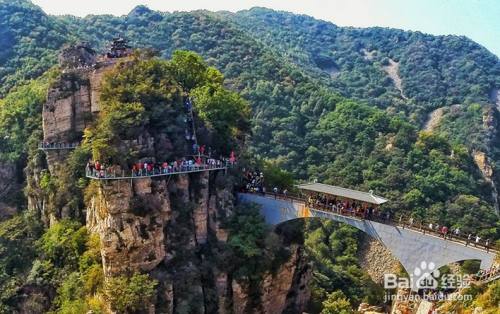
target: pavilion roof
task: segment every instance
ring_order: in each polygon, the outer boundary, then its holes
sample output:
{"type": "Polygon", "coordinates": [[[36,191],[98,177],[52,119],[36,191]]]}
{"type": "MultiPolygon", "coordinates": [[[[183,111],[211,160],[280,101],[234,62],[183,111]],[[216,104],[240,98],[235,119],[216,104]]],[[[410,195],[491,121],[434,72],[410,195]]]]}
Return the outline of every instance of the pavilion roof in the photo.
{"type": "Polygon", "coordinates": [[[388,201],[388,200],[380,196],[375,195],[371,192],[364,192],[345,188],[341,187],[335,186],[319,183],[309,183],[305,184],[296,185],[299,189],[337,196],[350,199],[372,204],[380,205],[388,201]]]}

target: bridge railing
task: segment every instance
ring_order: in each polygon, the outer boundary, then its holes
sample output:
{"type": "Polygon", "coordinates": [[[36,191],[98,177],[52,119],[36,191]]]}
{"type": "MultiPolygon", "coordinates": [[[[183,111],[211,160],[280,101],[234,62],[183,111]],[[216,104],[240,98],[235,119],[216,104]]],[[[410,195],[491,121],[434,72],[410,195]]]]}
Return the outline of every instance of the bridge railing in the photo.
{"type": "Polygon", "coordinates": [[[247,193],[259,194],[263,196],[270,197],[287,201],[295,201],[303,203],[310,206],[312,208],[337,214],[346,217],[353,217],[365,220],[368,220],[412,230],[425,234],[429,234],[443,238],[443,240],[448,240],[462,244],[466,246],[470,245],[487,251],[499,252],[500,250],[495,247],[493,243],[486,245],[485,242],[480,242],[476,243],[473,239],[469,239],[461,235],[456,235],[451,233],[443,234],[437,230],[428,228],[428,225],[423,222],[415,222],[411,223],[402,216],[396,220],[394,217],[388,219],[380,214],[375,214],[369,215],[366,213],[343,209],[335,209],[331,206],[320,204],[309,204],[308,200],[299,195],[277,193],[244,191],[247,193]]]}
{"type": "Polygon", "coordinates": [[[76,149],[79,145],[79,143],[45,143],[41,142],[43,143],[39,143],[38,148],[40,150],[61,150],[76,149]]]}
{"type": "Polygon", "coordinates": [[[154,168],[150,170],[145,169],[141,169],[134,171],[128,171],[112,169],[98,169],[86,167],[86,177],[91,179],[100,180],[109,180],[132,179],[138,179],[148,177],[154,177],[169,176],[179,174],[221,170],[226,170],[233,165],[225,162],[224,164],[204,164],[198,165],[194,164],[190,165],[182,165],[177,167],[167,168],[154,168]]]}

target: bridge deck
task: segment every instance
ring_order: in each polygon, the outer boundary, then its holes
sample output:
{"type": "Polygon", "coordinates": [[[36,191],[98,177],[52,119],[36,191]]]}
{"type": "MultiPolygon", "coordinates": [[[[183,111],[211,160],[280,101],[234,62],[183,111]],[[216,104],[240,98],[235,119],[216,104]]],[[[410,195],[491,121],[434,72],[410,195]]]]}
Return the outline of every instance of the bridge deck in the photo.
{"type": "MultiPolygon", "coordinates": [[[[395,226],[424,235],[461,244],[465,246],[480,249],[484,251],[489,251],[498,252],[499,250],[493,246],[489,247],[482,243],[475,243],[462,236],[448,235],[445,240],[442,234],[434,230],[427,228],[425,224],[410,224],[403,221],[395,220],[375,219],[375,217],[370,218],[345,211],[334,211],[330,208],[323,206],[312,205],[311,208],[317,211],[360,221],[371,221],[381,223],[386,225],[395,226]]],[[[284,200],[299,203],[305,207],[307,204],[307,200],[296,196],[270,193],[259,194],[267,198],[284,200]]]]}
{"type": "MultiPolygon", "coordinates": [[[[254,203],[260,205],[261,214],[265,217],[266,222],[272,225],[276,225],[290,220],[306,218],[322,218],[348,224],[366,233],[383,244],[401,263],[411,278],[415,274],[421,274],[429,264],[433,270],[449,264],[466,260],[481,260],[481,269],[488,269],[492,267],[496,254],[490,249],[489,251],[483,247],[466,246],[465,243],[455,240],[447,240],[437,234],[420,231],[416,228],[408,228],[408,226],[392,222],[388,223],[380,222],[326,210],[322,210],[307,206],[306,200],[280,197],[272,195],[260,195],[248,193],[241,193],[237,195],[240,201],[254,203]]],[[[418,284],[422,278],[418,276],[411,283],[412,289],[416,291],[422,287],[418,284]]],[[[425,277],[432,272],[424,272],[425,277]]]]}

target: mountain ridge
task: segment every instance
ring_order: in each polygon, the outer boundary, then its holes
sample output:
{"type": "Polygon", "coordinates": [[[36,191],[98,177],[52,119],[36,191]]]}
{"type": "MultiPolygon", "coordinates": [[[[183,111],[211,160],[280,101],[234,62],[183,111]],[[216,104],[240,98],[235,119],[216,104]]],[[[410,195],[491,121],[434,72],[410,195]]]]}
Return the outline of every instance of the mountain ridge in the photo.
{"type": "MultiPolygon", "coordinates": [[[[89,105],[79,101],[96,91],[78,71],[93,71],[92,67],[66,74],[56,63],[58,50],[67,45],[83,41],[103,53],[114,37],[123,35],[140,54],[159,56],[148,61],[154,64],[165,62],[179,50],[189,50],[201,55],[206,63],[221,72],[214,76],[218,84],[240,95],[252,107],[251,132],[242,153],[242,162],[263,172],[269,189],[293,189],[293,181],[318,180],[325,183],[374,192],[391,199],[382,210],[393,216],[411,217],[420,222],[444,225],[494,241],[500,238],[499,220],[494,210],[500,167],[499,111],[489,100],[490,89],[499,83],[498,58],[460,37],[442,38],[382,28],[358,29],[344,28],[306,16],[258,8],[234,13],[202,11],[163,13],[140,7],[123,16],[91,15],[82,18],[71,16],[49,16],[28,1],[0,1],[0,28],[0,41],[9,45],[0,59],[0,158],[4,175],[0,180],[0,224],[0,251],[24,243],[26,259],[10,255],[0,257],[0,306],[25,306],[24,300],[36,302],[28,292],[21,298],[17,291],[47,291],[45,308],[59,309],[89,300],[73,299],[64,292],[75,288],[69,282],[79,283],[83,279],[73,272],[67,281],[57,280],[49,271],[66,274],[64,267],[50,268],[50,258],[32,243],[43,243],[62,230],[79,240],[79,225],[87,223],[84,211],[92,207],[95,219],[107,206],[91,207],[88,200],[102,192],[82,196],[88,181],[82,174],[88,157],[79,150],[66,163],[40,151],[37,146],[42,139],[42,112],[52,117],[49,107],[76,108],[61,111],[59,118],[68,122],[73,111],[89,105]],[[421,130],[429,114],[439,108],[443,112],[427,132],[421,130]],[[62,85],[56,101],[48,96],[49,90],[59,90],[54,81],[62,85]],[[25,224],[23,231],[8,237],[13,227],[25,224]],[[398,63],[390,78],[384,67],[398,63]],[[31,15],[35,16],[36,24],[20,23],[31,15]],[[399,90],[394,78],[401,79],[399,90]]],[[[317,313],[333,303],[351,309],[363,302],[379,304],[381,288],[373,283],[361,267],[355,254],[362,240],[359,233],[345,226],[323,221],[283,225],[277,231],[286,243],[305,244],[284,249],[289,252],[277,258],[271,269],[285,272],[287,280],[294,283],[280,307],[297,300],[303,308],[309,287],[312,293],[307,306],[311,313],[317,313]],[[312,273],[311,285],[303,289],[301,273],[308,281],[312,273]],[[294,301],[295,292],[305,297],[294,301]]],[[[221,281],[216,291],[232,291],[239,295],[232,305],[239,309],[271,306],[276,291],[280,299],[286,295],[273,289],[264,303],[246,293],[256,288],[281,285],[267,274],[262,282],[250,275],[252,284],[232,282],[230,276],[204,279],[201,285],[186,285],[200,295],[199,287],[208,291],[206,308],[216,308],[214,283],[221,281]]],[[[209,229],[219,239],[229,239],[236,234],[236,244],[250,254],[264,243],[276,248],[276,233],[255,235],[251,224],[234,224],[228,235],[216,222],[209,229]]],[[[197,228],[169,244],[181,247],[194,236],[205,240],[205,208],[200,206],[192,218],[175,196],[171,213],[194,221],[197,228]]],[[[140,78],[131,74],[137,84],[132,91],[143,96],[132,106],[120,96],[128,84],[114,88],[108,81],[107,98],[123,100],[122,106],[109,106],[109,112],[119,114],[120,109],[156,108],[148,100],[153,91],[141,94],[140,78]]],[[[145,208],[138,206],[142,200],[134,195],[130,210],[111,204],[120,215],[129,216],[142,227],[163,229],[137,217],[145,208]]],[[[86,130],[88,136],[104,141],[109,134],[114,139],[143,129],[139,124],[136,129],[127,127],[109,132],[86,130]]],[[[196,200],[202,180],[193,180],[193,189],[184,183],[178,188],[185,197],[192,189],[196,200]]],[[[174,300],[173,291],[165,284],[160,301],[174,300]]],[[[249,259],[243,258],[232,266],[243,267],[238,273],[252,273],[244,267],[249,259]]],[[[258,216],[240,217],[249,214],[243,211],[232,217],[259,221],[258,216]]],[[[183,142],[182,131],[169,137],[170,142],[183,142]]],[[[99,256],[92,263],[95,271],[103,271],[99,256]]],[[[137,186],[138,194],[149,194],[149,186],[137,186]]],[[[158,259],[165,253],[159,240],[156,251],[158,259]]],[[[193,96],[206,100],[210,88],[193,96]]],[[[126,238],[141,243],[142,232],[126,238]]],[[[162,141],[160,155],[164,156],[168,141],[162,141]]],[[[82,113],[76,122],[88,121],[88,115],[82,113]]],[[[155,193],[161,194],[165,187],[154,185],[155,193]]],[[[203,266],[198,257],[185,260],[203,266]]],[[[229,189],[214,196],[229,197],[229,189]]],[[[172,129],[160,124],[159,129],[169,133],[172,129]]],[[[73,135],[78,139],[85,130],[81,128],[73,135]]],[[[131,258],[124,254],[120,256],[126,264],[131,258]]],[[[149,273],[155,278],[165,269],[149,273]]],[[[102,234],[114,235],[114,227],[102,234]]],[[[102,126],[111,125],[103,116],[102,126]]],[[[118,71],[114,71],[115,78],[122,79],[118,71]]],[[[148,131],[154,135],[157,124],[148,131]]],[[[140,123],[132,118],[125,123],[140,123]]],[[[180,115],[175,123],[183,124],[180,115]]],[[[187,294],[179,299],[191,300],[187,294]]],[[[148,210],[160,211],[154,205],[148,210]]]]}

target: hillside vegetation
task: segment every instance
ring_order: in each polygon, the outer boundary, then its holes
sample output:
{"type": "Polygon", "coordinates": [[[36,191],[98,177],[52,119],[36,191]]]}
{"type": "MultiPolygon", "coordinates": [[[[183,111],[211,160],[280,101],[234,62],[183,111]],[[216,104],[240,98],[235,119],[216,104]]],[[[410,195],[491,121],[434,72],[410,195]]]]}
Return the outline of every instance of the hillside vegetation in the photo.
{"type": "MultiPolygon", "coordinates": [[[[114,71],[104,86],[104,112],[97,125],[85,135],[95,144],[84,147],[83,156],[93,155],[126,166],[139,157],[114,150],[117,142],[132,138],[139,132],[163,132],[182,138],[181,121],[175,120],[181,96],[187,86],[196,98],[201,120],[216,134],[214,144],[218,150],[227,152],[239,137],[250,131],[245,152],[256,161],[271,165],[265,171],[301,181],[317,179],[325,183],[374,191],[390,199],[385,211],[479,234],[484,239],[499,240],[500,222],[495,212],[491,186],[474,162],[472,151],[486,152],[494,171],[493,182],[499,184],[500,148],[497,134],[499,113],[487,102],[491,90],[500,86],[500,63],[497,57],[467,38],[454,36],[432,36],[420,33],[380,28],[357,29],[340,27],[304,16],[258,8],[236,13],[196,11],[192,12],[160,13],[139,6],[126,16],[48,16],[37,7],[24,0],[0,1],[0,162],[17,164],[19,183],[25,184],[23,169],[39,155],[35,148],[41,137],[41,112],[50,83],[61,72],[55,67],[58,51],[64,44],[86,41],[101,51],[114,36],[121,33],[135,48],[153,48],[160,58],[137,62],[135,71],[114,71]],[[188,51],[196,52],[191,56],[207,68],[203,82],[194,87],[172,71],[172,63],[184,74],[196,67],[192,64],[175,64],[175,59],[188,51]],[[445,106],[442,122],[431,132],[420,131],[429,112],[445,106]],[[384,70],[391,61],[398,63],[404,98],[384,70]],[[170,104],[159,110],[156,103],[170,104]],[[231,110],[219,104],[234,104],[231,110]],[[246,122],[247,116],[251,116],[250,126],[246,122]],[[146,79],[150,85],[139,84],[146,79]]],[[[54,309],[101,307],[101,300],[89,298],[98,290],[105,295],[95,244],[80,223],[65,221],[45,232],[32,214],[22,213],[0,224],[0,252],[10,252],[0,257],[0,311],[8,312],[19,301],[18,296],[37,280],[50,287],[54,309]],[[12,247],[24,248],[14,253],[12,247]]],[[[290,225],[283,233],[295,235],[305,229],[305,245],[315,268],[311,313],[318,313],[329,303],[351,309],[363,301],[380,302],[380,291],[359,267],[355,258],[359,235],[350,228],[326,221],[305,225],[290,225]]],[[[242,235],[231,243],[239,266],[252,257],[249,268],[240,270],[242,277],[260,270],[257,259],[264,254],[262,230],[231,226],[242,235]]],[[[128,292],[133,296],[143,292],[147,299],[154,283],[139,277],[110,283],[109,290],[126,283],[132,286],[128,292]]],[[[26,201],[22,189],[2,200],[25,210],[26,201]]],[[[82,207],[83,188],[76,181],[63,191],[79,199],[76,206],[82,207]]],[[[121,306],[126,302],[126,298],[114,301],[121,306]]],[[[248,220],[258,221],[257,217],[249,215],[248,220]]]]}

